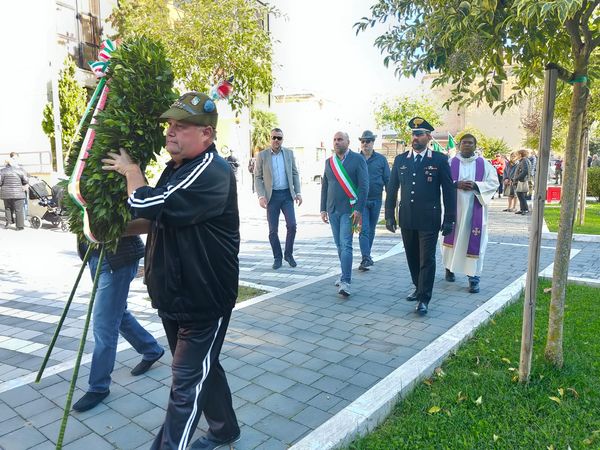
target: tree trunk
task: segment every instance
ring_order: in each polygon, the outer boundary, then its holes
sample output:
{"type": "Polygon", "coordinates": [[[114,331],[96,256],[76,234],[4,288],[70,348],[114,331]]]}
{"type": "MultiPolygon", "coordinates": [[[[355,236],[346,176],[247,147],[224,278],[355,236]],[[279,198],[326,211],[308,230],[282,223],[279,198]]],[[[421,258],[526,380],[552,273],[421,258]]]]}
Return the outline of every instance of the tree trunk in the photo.
{"type": "Polygon", "coordinates": [[[56,158],[56,152],[55,139],[53,138],[50,139],[51,145],[51,163],[52,171],[57,171],[56,158]]]}
{"type": "MultiPolygon", "coordinates": [[[[564,157],[563,182],[562,186],[560,219],[555,252],[551,301],[549,311],[549,320],[545,356],[550,363],[559,368],[563,366],[563,328],[565,297],[575,214],[577,202],[577,184],[579,168],[578,159],[583,118],[588,92],[587,86],[585,82],[574,82],[570,113],[569,129],[564,157]]],[[[577,73],[586,73],[582,71],[577,73]]]]}

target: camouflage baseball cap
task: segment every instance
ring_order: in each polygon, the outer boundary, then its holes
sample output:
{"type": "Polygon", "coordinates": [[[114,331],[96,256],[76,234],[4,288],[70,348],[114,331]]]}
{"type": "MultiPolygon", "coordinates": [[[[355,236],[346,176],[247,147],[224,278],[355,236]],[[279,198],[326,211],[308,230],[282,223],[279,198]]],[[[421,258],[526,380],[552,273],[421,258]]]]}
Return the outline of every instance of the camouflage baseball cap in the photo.
{"type": "Polygon", "coordinates": [[[159,120],[164,121],[171,119],[187,122],[197,125],[210,126],[216,128],[218,119],[218,115],[215,103],[205,94],[197,92],[189,92],[184,94],[172,104],[170,108],[160,116],[159,120]]]}

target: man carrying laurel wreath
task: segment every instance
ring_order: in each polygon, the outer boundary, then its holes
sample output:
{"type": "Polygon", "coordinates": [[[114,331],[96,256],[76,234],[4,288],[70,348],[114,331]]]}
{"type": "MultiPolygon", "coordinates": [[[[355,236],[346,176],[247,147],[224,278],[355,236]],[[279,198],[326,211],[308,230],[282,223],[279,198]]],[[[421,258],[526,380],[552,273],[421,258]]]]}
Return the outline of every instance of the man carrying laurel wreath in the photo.
{"type": "Polygon", "coordinates": [[[141,168],[132,161],[123,149],[120,154],[110,153],[108,158],[102,160],[104,169],[116,171],[126,177],[131,211],[140,228],[148,230],[145,260],[145,274],[149,295],[162,320],[172,355],[172,383],[165,421],[151,446],[153,450],[187,448],[203,412],[209,427],[207,435],[194,442],[190,448],[211,449],[237,441],[240,436],[240,429],[233,409],[230,389],[219,356],[237,296],[239,268],[238,254],[240,242],[236,179],[228,164],[218,153],[214,144],[218,116],[215,103],[205,94],[189,92],[180,97],[159,119],[168,122],[166,148],[172,158],[154,188],[147,186],[141,168]]]}

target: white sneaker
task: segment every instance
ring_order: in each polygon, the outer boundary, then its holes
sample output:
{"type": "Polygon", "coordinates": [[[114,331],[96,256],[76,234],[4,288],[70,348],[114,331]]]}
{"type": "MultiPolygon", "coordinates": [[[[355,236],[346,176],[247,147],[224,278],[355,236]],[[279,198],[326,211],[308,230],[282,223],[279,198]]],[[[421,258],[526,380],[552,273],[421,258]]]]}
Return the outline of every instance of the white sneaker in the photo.
{"type": "Polygon", "coordinates": [[[351,293],[350,288],[350,284],[345,282],[340,282],[340,285],[338,290],[338,294],[343,295],[341,296],[346,297],[350,296],[351,293]]]}
{"type": "Polygon", "coordinates": [[[339,278],[334,282],[334,286],[339,287],[340,287],[341,283],[341,277],[339,278]]]}

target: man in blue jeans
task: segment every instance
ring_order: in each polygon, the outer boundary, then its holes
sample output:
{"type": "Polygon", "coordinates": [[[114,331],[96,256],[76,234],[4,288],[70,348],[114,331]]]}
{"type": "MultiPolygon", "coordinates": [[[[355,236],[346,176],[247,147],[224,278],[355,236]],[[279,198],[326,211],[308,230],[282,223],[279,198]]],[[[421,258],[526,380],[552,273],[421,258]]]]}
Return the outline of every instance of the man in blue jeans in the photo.
{"type": "Polygon", "coordinates": [[[359,236],[359,242],[362,258],[359,268],[362,271],[368,271],[368,268],[374,264],[371,255],[372,244],[374,240],[376,228],[382,205],[382,198],[383,190],[390,178],[390,169],[386,158],[373,150],[374,143],[376,136],[369,130],[365,130],[359,139],[361,144],[361,153],[367,163],[369,179],[369,185],[368,196],[362,216],[362,227],[359,236]]]}
{"type": "MultiPolygon", "coordinates": [[[[117,344],[119,333],[128,341],[137,352],[143,355],[142,360],[130,373],[135,377],[148,371],[153,363],[163,356],[164,350],[152,335],[143,328],[127,308],[127,300],[130,284],[137,272],[140,258],[144,256],[144,245],[139,236],[122,237],[115,252],[106,252],[100,268],[98,268],[99,250],[93,250],[88,263],[93,280],[98,269],[100,270],[93,312],[94,347],[89,377],[89,387],[87,393],[72,406],[75,411],[82,412],[93,408],[109,395],[109,387],[116,357],[117,344]]],[[[81,258],[87,250],[87,244],[79,243],[78,250],[81,258]]]]}
{"type": "Polygon", "coordinates": [[[283,139],[283,131],[279,128],[273,128],[271,132],[271,147],[261,151],[256,157],[254,171],[255,186],[260,206],[266,209],[269,228],[269,238],[274,258],[273,269],[279,269],[282,264],[282,257],[292,268],[298,265],[293,256],[293,248],[297,226],[294,208],[294,200],[299,207],[302,203],[300,188],[300,180],[294,155],[292,150],[282,147],[283,139]],[[280,212],[283,212],[286,223],[287,232],[284,252],[282,253],[278,232],[280,212]]]}
{"type": "Polygon", "coordinates": [[[354,231],[359,228],[362,221],[362,213],[368,193],[369,183],[366,161],[361,155],[349,149],[349,138],[346,132],[338,132],[333,136],[334,154],[326,160],[321,189],[321,218],[323,222],[330,224],[341,265],[341,276],[336,285],[341,296],[346,297],[350,296],[351,272],[353,255],[352,240],[354,231]]]}

